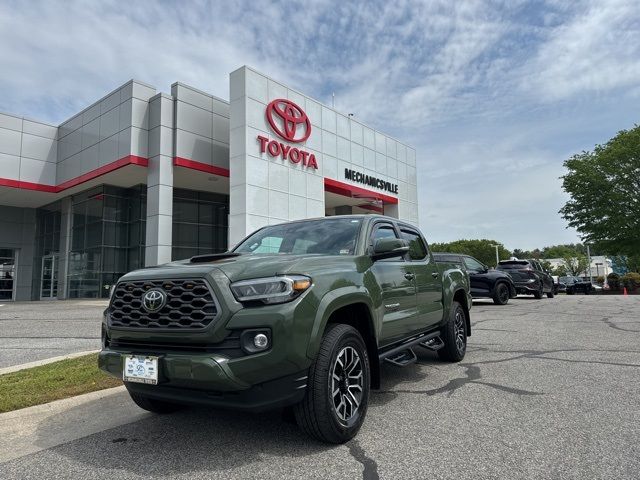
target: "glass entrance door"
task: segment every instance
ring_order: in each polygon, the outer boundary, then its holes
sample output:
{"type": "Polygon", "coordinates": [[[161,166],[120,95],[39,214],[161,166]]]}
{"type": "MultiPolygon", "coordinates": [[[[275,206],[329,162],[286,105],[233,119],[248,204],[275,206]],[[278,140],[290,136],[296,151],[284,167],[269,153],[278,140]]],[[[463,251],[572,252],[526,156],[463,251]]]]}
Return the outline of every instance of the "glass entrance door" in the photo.
{"type": "Polygon", "coordinates": [[[15,273],[16,269],[15,268],[16,251],[13,249],[0,249],[0,301],[9,301],[14,299],[15,273]]]}
{"type": "Polygon", "coordinates": [[[41,290],[40,299],[50,299],[57,298],[58,276],[58,255],[49,255],[42,258],[41,283],[41,290]]]}

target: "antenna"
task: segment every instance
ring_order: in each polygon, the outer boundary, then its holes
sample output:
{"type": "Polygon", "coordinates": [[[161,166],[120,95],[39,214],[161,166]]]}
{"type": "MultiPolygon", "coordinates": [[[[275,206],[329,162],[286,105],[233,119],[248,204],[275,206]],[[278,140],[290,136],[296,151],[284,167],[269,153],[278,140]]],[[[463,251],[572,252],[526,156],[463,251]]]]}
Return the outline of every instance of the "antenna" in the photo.
{"type": "Polygon", "coordinates": [[[332,96],[332,108],[335,108],[335,94],[333,91],[332,96]]]}

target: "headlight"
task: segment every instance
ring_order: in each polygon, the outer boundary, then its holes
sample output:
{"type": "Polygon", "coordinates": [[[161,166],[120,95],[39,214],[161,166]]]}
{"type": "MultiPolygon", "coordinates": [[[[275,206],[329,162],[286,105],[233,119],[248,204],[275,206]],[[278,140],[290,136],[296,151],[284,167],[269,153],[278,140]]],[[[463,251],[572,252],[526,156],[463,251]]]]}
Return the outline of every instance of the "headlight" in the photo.
{"type": "Polygon", "coordinates": [[[266,304],[275,304],[288,302],[296,298],[311,286],[311,278],[300,275],[283,276],[246,280],[232,283],[230,287],[234,295],[239,302],[260,301],[266,304]]]}

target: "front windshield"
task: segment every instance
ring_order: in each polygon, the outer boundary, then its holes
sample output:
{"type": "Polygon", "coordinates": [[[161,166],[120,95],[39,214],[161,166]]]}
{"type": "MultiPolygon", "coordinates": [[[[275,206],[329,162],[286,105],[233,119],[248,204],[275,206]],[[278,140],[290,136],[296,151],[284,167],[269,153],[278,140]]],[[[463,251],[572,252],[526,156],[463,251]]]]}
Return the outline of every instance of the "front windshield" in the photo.
{"type": "Polygon", "coordinates": [[[280,254],[310,254],[333,255],[354,255],[356,243],[362,220],[352,218],[328,218],[324,219],[290,223],[266,227],[254,233],[232,250],[239,253],[280,254]]]}
{"type": "Polygon", "coordinates": [[[573,277],[560,277],[559,281],[566,284],[571,283],[575,283],[575,278],[573,277]]]}

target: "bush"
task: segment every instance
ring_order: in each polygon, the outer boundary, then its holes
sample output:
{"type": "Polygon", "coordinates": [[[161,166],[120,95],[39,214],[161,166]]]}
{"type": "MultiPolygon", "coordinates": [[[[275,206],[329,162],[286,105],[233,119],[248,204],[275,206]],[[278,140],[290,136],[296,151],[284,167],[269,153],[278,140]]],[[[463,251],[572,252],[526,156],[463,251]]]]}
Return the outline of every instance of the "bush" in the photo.
{"type": "Polygon", "coordinates": [[[597,276],[595,280],[596,283],[602,285],[604,282],[604,276],[600,275],[601,276],[597,276]]]}
{"type": "Polygon", "coordinates": [[[629,290],[634,290],[640,286],[640,273],[633,272],[629,272],[620,278],[621,283],[629,290]]]}
{"type": "Polygon", "coordinates": [[[620,288],[620,277],[618,274],[614,273],[610,273],[607,277],[607,281],[609,286],[611,290],[619,290],[620,288]]]}

